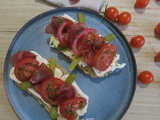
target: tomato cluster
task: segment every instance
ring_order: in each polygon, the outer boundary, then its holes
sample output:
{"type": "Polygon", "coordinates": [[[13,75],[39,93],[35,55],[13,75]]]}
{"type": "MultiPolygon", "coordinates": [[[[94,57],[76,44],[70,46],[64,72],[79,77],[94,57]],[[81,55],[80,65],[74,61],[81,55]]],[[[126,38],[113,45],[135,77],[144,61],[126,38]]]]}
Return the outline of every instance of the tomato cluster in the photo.
{"type": "MultiPolygon", "coordinates": [[[[130,13],[126,12],[122,12],[120,15],[118,9],[114,7],[110,7],[106,9],[105,10],[105,17],[111,21],[113,22],[117,21],[116,22],[121,25],[126,25],[131,21],[131,17],[130,13]]],[[[144,36],[140,35],[135,35],[137,36],[132,37],[130,41],[130,45],[134,48],[140,48],[145,44],[145,40],[144,36]]],[[[152,82],[154,78],[152,73],[148,71],[144,71],[139,74],[138,80],[145,84],[149,83],[148,84],[152,82]],[[145,77],[148,76],[148,78],[145,77]]],[[[150,1],[151,0],[136,0],[135,4],[135,8],[142,9],[146,8],[148,5],[150,1]]],[[[158,35],[160,35],[160,23],[158,23],[155,28],[155,33],[158,35]]],[[[155,56],[155,62],[160,62],[160,52],[158,52],[155,56]]],[[[156,0],[158,1],[160,0],[156,0]]]]}
{"type": "Polygon", "coordinates": [[[63,117],[67,119],[74,120],[76,119],[77,115],[76,111],[80,108],[83,108],[86,104],[86,99],[82,97],[78,97],[76,94],[76,92],[74,86],[70,85],[69,85],[60,79],[59,78],[55,78],[53,73],[51,69],[44,64],[45,63],[39,64],[39,63],[36,59],[36,55],[28,51],[26,51],[20,50],[12,56],[11,55],[10,62],[14,68],[14,73],[17,79],[23,83],[24,82],[29,81],[30,85],[28,86],[31,87],[36,91],[39,93],[43,100],[51,105],[55,105],[53,106],[59,105],[60,107],[60,112],[63,117]],[[71,114],[67,114],[67,111],[69,112],[69,111],[73,113],[71,114]],[[70,108],[66,107],[70,104],[70,108]],[[72,112],[70,109],[72,106],[72,112]]]}
{"type": "Polygon", "coordinates": [[[117,21],[118,24],[122,25],[126,25],[130,23],[131,19],[131,15],[128,11],[127,13],[126,11],[119,14],[119,12],[117,8],[113,7],[108,7],[110,8],[106,8],[105,13],[105,17],[111,21],[117,21]]]}
{"type": "Polygon", "coordinates": [[[80,56],[89,66],[94,67],[101,71],[103,71],[107,69],[110,66],[114,59],[116,55],[117,51],[117,49],[115,45],[107,43],[104,41],[104,37],[100,36],[97,30],[96,30],[92,28],[88,28],[86,24],[78,22],[79,23],[74,23],[70,20],[66,18],[60,17],[54,17],[53,16],[52,21],[46,28],[46,32],[50,34],[53,34],[53,36],[57,37],[59,42],[62,46],[70,48],[75,56],[80,56]]]}

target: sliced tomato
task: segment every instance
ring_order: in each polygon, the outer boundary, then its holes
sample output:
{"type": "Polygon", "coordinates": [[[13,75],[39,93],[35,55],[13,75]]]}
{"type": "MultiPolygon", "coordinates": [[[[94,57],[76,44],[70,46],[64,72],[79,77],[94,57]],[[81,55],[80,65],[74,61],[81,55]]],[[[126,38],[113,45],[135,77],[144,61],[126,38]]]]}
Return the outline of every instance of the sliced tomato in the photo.
{"type": "Polygon", "coordinates": [[[84,51],[86,51],[95,44],[94,39],[96,39],[99,34],[98,31],[92,28],[88,28],[90,29],[86,29],[82,30],[79,34],[77,34],[72,44],[72,50],[74,54],[74,55],[79,56],[81,56],[82,55],[84,51]]]}
{"type": "Polygon", "coordinates": [[[78,109],[79,109],[83,108],[86,104],[86,102],[87,102],[85,98],[79,97],[75,97],[77,98],[71,98],[66,100],[60,107],[60,113],[65,119],[70,120],[75,120],[77,116],[77,113],[76,113],[78,109]]]}
{"type": "Polygon", "coordinates": [[[52,105],[57,105],[61,104],[67,99],[73,97],[75,97],[75,94],[73,86],[70,86],[66,85],[66,83],[60,79],[58,78],[51,78],[47,79],[41,84],[40,89],[40,94],[44,101],[51,104],[52,105]]]}
{"type": "Polygon", "coordinates": [[[51,69],[47,67],[43,62],[41,65],[37,67],[33,75],[31,76],[30,81],[32,84],[37,84],[41,83],[46,79],[54,76],[54,75],[51,69]]]}
{"type": "Polygon", "coordinates": [[[112,44],[105,43],[102,47],[96,54],[93,59],[93,66],[99,70],[102,71],[106,70],[111,64],[113,61],[116,55],[117,50],[116,46],[115,46],[112,44]]]}
{"type": "Polygon", "coordinates": [[[14,66],[21,60],[25,58],[36,58],[36,55],[31,52],[23,50],[19,50],[19,51],[15,53],[15,54],[10,57],[10,62],[12,66],[14,66]]]}
{"type": "Polygon", "coordinates": [[[74,23],[72,21],[68,19],[64,19],[60,26],[59,27],[57,32],[57,36],[59,41],[62,46],[69,46],[70,44],[69,40],[69,36],[67,34],[69,30],[70,26],[74,23]]]}
{"type": "Polygon", "coordinates": [[[93,59],[96,54],[96,51],[93,50],[90,50],[86,51],[83,55],[83,59],[89,66],[93,67],[93,59]]]}
{"type": "Polygon", "coordinates": [[[14,73],[17,79],[21,81],[25,81],[30,79],[37,67],[38,67],[39,63],[36,59],[32,58],[27,58],[20,60],[16,65],[14,71],[14,73]]]}
{"type": "Polygon", "coordinates": [[[79,23],[76,23],[70,26],[70,29],[68,33],[69,36],[70,46],[72,46],[73,41],[75,38],[77,34],[78,34],[83,30],[88,28],[86,24],[81,23],[77,22],[79,23]]]}
{"type": "Polygon", "coordinates": [[[99,51],[101,47],[102,47],[105,42],[104,41],[104,37],[100,36],[96,36],[98,37],[95,39],[94,38],[93,50],[95,51],[99,51]]]}

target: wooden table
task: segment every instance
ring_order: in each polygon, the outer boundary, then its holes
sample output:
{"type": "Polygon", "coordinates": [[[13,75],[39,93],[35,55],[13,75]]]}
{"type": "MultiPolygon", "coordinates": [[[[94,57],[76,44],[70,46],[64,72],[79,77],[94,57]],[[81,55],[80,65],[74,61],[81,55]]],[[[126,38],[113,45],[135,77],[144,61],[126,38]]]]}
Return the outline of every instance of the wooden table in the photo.
{"type": "MultiPolygon", "coordinates": [[[[160,36],[154,35],[154,31],[156,24],[160,22],[160,3],[156,3],[155,0],[151,0],[149,4],[145,10],[138,10],[134,9],[135,0],[118,0],[114,1],[112,0],[108,0],[108,6],[113,6],[118,8],[119,12],[127,11],[132,14],[132,20],[128,27],[124,29],[120,28],[128,40],[135,35],[142,34],[145,38],[146,42],[142,49],[133,49],[134,54],[137,62],[138,73],[143,70],[150,70],[154,75],[155,79],[153,83],[146,88],[140,88],[137,84],[137,87],[133,101],[129,109],[123,118],[123,120],[160,120],[160,63],[154,63],[154,57],[156,52],[160,51],[160,36]]],[[[16,114],[13,110],[10,104],[6,94],[4,82],[3,77],[3,70],[5,59],[6,54],[10,44],[13,38],[16,34],[19,29],[27,22],[34,17],[39,14],[52,9],[56,9],[57,7],[42,0],[1,0],[0,3],[0,64],[1,62],[0,69],[0,120],[17,120],[19,119],[16,114]]],[[[104,12],[104,6],[102,10],[104,12]]]]}

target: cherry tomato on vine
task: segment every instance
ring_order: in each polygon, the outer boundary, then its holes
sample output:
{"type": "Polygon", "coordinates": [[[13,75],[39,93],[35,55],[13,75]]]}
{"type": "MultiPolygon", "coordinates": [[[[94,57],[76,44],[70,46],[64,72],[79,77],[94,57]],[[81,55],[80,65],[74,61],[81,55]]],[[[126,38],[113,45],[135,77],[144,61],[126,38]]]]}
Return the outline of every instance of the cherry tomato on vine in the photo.
{"type": "Polygon", "coordinates": [[[155,61],[158,62],[160,62],[160,52],[158,52],[155,57],[155,61]]]}
{"type": "Polygon", "coordinates": [[[141,83],[146,84],[151,84],[149,83],[153,82],[154,78],[153,74],[149,71],[143,71],[138,75],[138,79],[141,83]]]}
{"type": "Polygon", "coordinates": [[[136,0],[135,6],[138,8],[145,8],[148,4],[150,0],[136,0]]]}
{"type": "Polygon", "coordinates": [[[158,23],[155,30],[156,30],[156,33],[160,35],[160,23],[158,23]]]}
{"type": "Polygon", "coordinates": [[[118,10],[116,10],[118,9],[114,7],[110,7],[108,8],[107,8],[105,12],[106,12],[106,16],[105,17],[109,19],[111,21],[115,21],[117,18],[119,14],[118,10]]]}
{"type": "Polygon", "coordinates": [[[145,41],[144,37],[140,35],[139,35],[132,37],[130,43],[131,46],[135,48],[140,48],[144,45],[145,41]]]}
{"type": "Polygon", "coordinates": [[[117,19],[118,24],[122,25],[126,25],[130,23],[131,19],[131,14],[128,12],[123,12],[120,14],[119,15],[117,19]]]}

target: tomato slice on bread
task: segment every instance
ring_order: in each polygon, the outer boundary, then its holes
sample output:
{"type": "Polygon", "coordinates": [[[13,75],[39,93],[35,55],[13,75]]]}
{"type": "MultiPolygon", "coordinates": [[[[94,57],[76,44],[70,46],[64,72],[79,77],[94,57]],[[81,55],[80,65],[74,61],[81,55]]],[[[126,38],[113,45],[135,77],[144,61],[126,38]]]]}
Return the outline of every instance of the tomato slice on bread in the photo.
{"type": "Polygon", "coordinates": [[[68,120],[75,120],[77,116],[76,110],[77,111],[79,109],[83,108],[86,104],[87,102],[85,98],[79,97],[75,97],[77,98],[70,98],[65,101],[60,107],[60,114],[65,118],[68,120]]]}
{"type": "Polygon", "coordinates": [[[24,81],[29,80],[36,69],[38,67],[39,63],[36,59],[30,58],[26,58],[21,60],[15,65],[14,73],[17,79],[21,81],[24,81]]]}
{"type": "Polygon", "coordinates": [[[102,71],[106,70],[111,64],[113,61],[116,55],[117,50],[116,46],[115,46],[112,44],[105,43],[102,47],[96,54],[93,59],[93,66],[99,70],[102,71]]]}
{"type": "Polygon", "coordinates": [[[72,44],[72,50],[74,54],[74,55],[79,56],[81,56],[83,53],[84,52],[89,50],[91,46],[92,47],[95,43],[95,40],[96,38],[99,34],[96,30],[92,28],[90,28],[82,30],[79,34],[77,34],[72,44]]]}
{"type": "Polygon", "coordinates": [[[63,103],[63,102],[69,98],[75,97],[74,87],[72,86],[70,86],[66,85],[66,83],[60,79],[58,78],[51,78],[47,79],[41,84],[40,89],[40,94],[44,101],[51,104],[52,105],[59,105],[63,103]]]}

